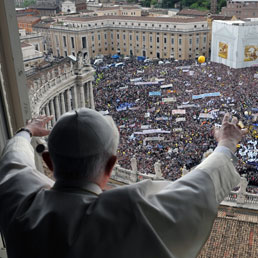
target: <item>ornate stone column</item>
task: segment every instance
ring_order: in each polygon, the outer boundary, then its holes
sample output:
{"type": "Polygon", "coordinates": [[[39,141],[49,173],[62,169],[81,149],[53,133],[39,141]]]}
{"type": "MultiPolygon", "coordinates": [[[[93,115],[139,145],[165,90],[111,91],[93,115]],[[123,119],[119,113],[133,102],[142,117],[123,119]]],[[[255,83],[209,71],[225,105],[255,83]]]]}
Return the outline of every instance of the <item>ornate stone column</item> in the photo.
{"type": "Polygon", "coordinates": [[[61,105],[62,113],[63,115],[66,111],[65,104],[64,92],[62,92],[61,95],[61,105]]]}
{"type": "Polygon", "coordinates": [[[90,96],[90,107],[91,109],[95,109],[95,104],[94,99],[93,88],[92,81],[89,82],[89,88],[90,94],[89,98],[90,96]]]}
{"type": "Polygon", "coordinates": [[[162,173],[161,170],[161,165],[160,161],[158,161],[154,164],[155,178],[156,180],[163,179],[162,173]]]}
{"type": "Polygon", "coordinates": [[[74,86],[72,89],[72,95],[73,99],[74,109],[78,109],[78,105],[77,92],[77,88],[76,87],[78,86],[74,86]]]}
{"type": "Polygon", "coordinates": [[[240,184],[240,188],[237,194],[237,203],[240,204],[244,204],[246,199],[246,190],[248,183],[246,178],[242,177],[241,176],[240,184]]]}
{"type": "Polygon", "coordinates": [[[46,115],[45,110],[43,107],[40,112],[41,115],[46,115]]]}
{"type": "Polygon", "coordinates": [[[86,91],[86,97],[85,95],[86,100],[86,104],[89,109],[90,107],[90,96],[89,83],[87,83],[89,82],[85,83],[86,91]]]}
{"type": "Polygon", "coordinates": [[[71,103],[71,93],[69,89],[66,91],[67,97],[67,101],[68,111],[71,111],[72,110],[71,103]]]}
{"type": "Polygon", "coordinates": [[[50,101],[50,110],[51,114],[53,117],[52,121],[52,125],[56,122],[55,111],[53,99],[51,100],[50,101]]]}
{"type": "MultiPolygon", "coordinates": [[[[50,116],[50,112],[49,105],[48,103],[45,107],[45,112],[47,116],[50,116]]],[[[48,128],[52,127],[51,126],[51,121],[49,121],[47,127],[48,128]]]]}
{"type": "Polygon", "coordinates": [[[61,114],[60,111],[60,107],[59,96],[56,96],[55,99],[55,109],[57,117],[58,120],[61,114]]]}
{"type": "Polygon", "coordinates": [[[85,98],[84,87],[82,84],[80,87],[80,107],[85,107],[85,98]]]}

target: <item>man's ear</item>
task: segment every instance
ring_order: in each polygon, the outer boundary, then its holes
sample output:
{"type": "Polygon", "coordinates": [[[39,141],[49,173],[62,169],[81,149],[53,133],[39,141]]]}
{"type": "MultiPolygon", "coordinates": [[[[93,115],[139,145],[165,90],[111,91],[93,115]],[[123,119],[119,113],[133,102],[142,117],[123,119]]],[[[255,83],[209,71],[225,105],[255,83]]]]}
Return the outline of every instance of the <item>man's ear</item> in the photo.
{"type": "Polygon", "coordinates": [[[117,160],[117,156],[113,155],[112,155],[108,161],[105,168],[105,175],[110,176],[113,168],[114,167],[117,160]]]}
{"type": "Polygon", "coordinates": [[[50,155],[48,151],[44,151],[42,154],[42,157],[44,161],[47,165],[50,170],[53,171],[53,165],[52,161],[50,157],[50,155]]]}

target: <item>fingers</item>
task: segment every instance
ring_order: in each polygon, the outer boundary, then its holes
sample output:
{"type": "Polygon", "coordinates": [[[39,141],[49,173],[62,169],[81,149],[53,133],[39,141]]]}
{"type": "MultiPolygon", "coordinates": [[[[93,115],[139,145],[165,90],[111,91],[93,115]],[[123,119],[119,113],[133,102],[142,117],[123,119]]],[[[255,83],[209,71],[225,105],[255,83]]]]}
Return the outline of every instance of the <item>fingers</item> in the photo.
{"type": "Polygon", "coordinates": [[[215,127],[213,131],[214,136],[217,141],[219,137],[220,128],[216,127],[215,127]]]}
{"type": "Polygon", "coordinates": [[[223,121],[222,119],[222,124],[224,124],[228,122],[229,122],[230,116],[229,112],[228,114],[227,112],[224,116],[223,121]]]}
{"type": "Polygon", "coordinates": [[[40,136],[46,136],[50,134],[50,130],[47,130],[41,129],[40,134],[40,136]]]}
{"type": "Polygon", "coordinates": [[[241,133],[242,135],[246,135],[248,133],[248,129],[246,127],[245,129],[241,129],[241,133]]]}
{"type": "Polygon", "coordinates": [[[45,125],[47,123],[54,118],[52,117],[54,116],[52,116],[40,115],[42,116],[38,116],[27,121],[29,122],[26,124],[36,123],[40,123],[45,125]]]}
{"type": "Polygon", "coordinates": [[[235,117],[233,117],[231,122],[235,125],[237,125],[238,121],[237,117],[233,116],[235,117]]]}

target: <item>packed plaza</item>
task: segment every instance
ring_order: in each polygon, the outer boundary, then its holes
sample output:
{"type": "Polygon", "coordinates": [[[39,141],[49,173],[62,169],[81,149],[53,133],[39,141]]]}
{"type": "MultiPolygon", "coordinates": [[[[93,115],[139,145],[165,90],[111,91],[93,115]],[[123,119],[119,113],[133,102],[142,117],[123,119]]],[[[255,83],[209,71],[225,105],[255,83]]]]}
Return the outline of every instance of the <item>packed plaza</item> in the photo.
{"type": "Polygon", "coordinates": [[[257,119],[258,109],[257,87],[258,83],[258,67],[238,69],[231,69],[221,64],[209,62],[200,64],[193,60],[177,61],[179,60],[150,61],[137,60],[137,58],[131,58],[127,60],[117,60],[117,56],[104,58],[104,62],[96,66],[96,78],[94,91],[96,110],[112,116],[120,130],[120,144],[118,154],[119,158],[118,162],[121,167],[131,169],[131,158],[136,157],[138,170],[143,173],[154,173],[154,164],[159,160],[164,178],[171,180],[175,180],[181,177],[183,169],[190,170],[201,161],[205,152],[216,147],[216,142],[213,136],[213,128],[220,125],[222,117],[226,112],[230,112],[240,119],[245,127],[249,129],[249,134],[238,147],[237,155],[239,159],[237,169],[240,174],[246,177],[249,183],[248,192],[258,193],[258,155],[257,151],[258,125],[257,119]]]}

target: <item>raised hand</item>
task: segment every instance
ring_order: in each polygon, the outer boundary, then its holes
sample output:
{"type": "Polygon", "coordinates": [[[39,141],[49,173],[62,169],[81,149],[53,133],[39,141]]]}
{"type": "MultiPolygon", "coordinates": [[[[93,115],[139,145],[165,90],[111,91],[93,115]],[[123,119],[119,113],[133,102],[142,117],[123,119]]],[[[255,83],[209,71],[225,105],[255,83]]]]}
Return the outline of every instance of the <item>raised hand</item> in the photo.
{"type": "Polygon", "coordinates": [[[218,143],[218,146],[223,146],[227,147],[233,152],[235,152],[237,147],[236,146],[241,140],[244,135],[247,134],[248,130],[246,129],[241,129],[241,128],[238,124],[238,120],[236,117],[232,117],[231,122],[230,121],[231,117],[229,113],[226,113],[224,117],[222,122],[222,126],[219,128],[215,128],[214,135],[218,143]]]}
{"type": "Polygon", "coordinates": [[[54,117],[50,116],[39,116],[37,117],[32,119],[27,122],[26,128],[30,130],[32,134],[32,136],[40,137],[48,135],[50,132],[51,131],[46,129],[46,124],[54,117]]]}

